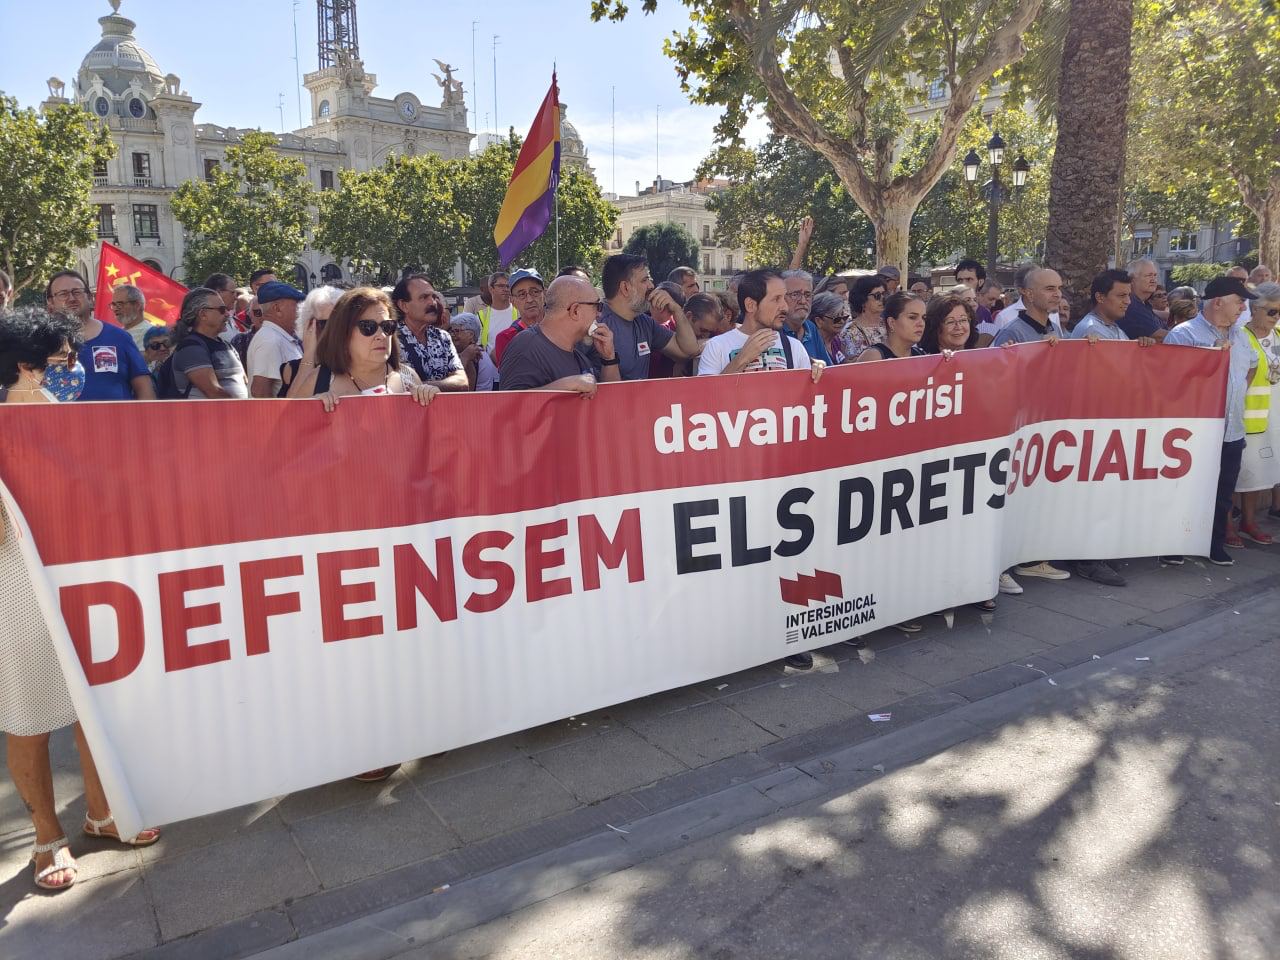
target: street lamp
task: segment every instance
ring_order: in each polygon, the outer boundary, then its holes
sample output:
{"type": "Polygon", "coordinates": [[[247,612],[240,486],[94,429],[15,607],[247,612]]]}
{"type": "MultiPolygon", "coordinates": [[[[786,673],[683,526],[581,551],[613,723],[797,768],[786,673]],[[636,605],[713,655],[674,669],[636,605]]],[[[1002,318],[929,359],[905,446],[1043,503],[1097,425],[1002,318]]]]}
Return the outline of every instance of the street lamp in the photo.
{"type": "Polygon", "coordinates": [[[996,131],[988,144],[988,153],[989,161],[993,168],[997,168],[1003,163],[1006,144],[996,131]]]}
{"type": "Polygon", "coordinates": [[[972,185],[976,180],[980,164],[980,158],[975,149],[971,149],[965,157],[963,162],[965,181],[972,185]]]}
{"type": "Polygon", "coordinates": [[[1020,154],[1014,163],[1013,169],[1014,175],[1014,185],[1016,191],[1022,189],[1025,185],[1030,166],[1024,155],[1020,154]]]}
{"type": "MultiPolygon", "coordinates": [[[[988,186],[988,201],[989,207],[987,245],[987,271],[989,276],[994,277],[998,262],[999,207],[1007,198],[1005,188],[1001,180],[1001,168],[1004,162],[1007,145],[996,131],[987,143],[987,158],[991,168],[991,179],[988,186]]],[[[982,159],[975,149],[971,149],[963,160],[964,177],[971,187],[976,181],[982,159]]],[[[1019,155],[1012,165],[1014,190],[1020,191],[1025,186],[1031,166],[1023,155],[1019,155]]]]}

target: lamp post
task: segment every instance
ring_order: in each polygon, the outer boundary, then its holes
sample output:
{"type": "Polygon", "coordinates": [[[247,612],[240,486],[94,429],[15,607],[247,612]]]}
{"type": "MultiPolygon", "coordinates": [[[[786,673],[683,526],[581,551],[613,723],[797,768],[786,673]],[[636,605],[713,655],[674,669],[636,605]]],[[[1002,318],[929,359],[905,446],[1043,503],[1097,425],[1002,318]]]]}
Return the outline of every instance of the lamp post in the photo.
{"type": "MultiPolygon", "coordinates": [[[[989,276],[994,278],[998,262],[999,208],[1006,198],[1005,189],[1000,176],[1005,157],[1006,145],[998,132],[994,132],[987,145],[988,159],[992,172],[991,179],[988,185],[988,223],[986,269],[989,276]]],[[[981,162],[976,150],[970,149],[963,162],[965,178],[970,187],[975,183],[981,162]]],[[[1013,165],[1014,189],[1020,191],[1025,185],[1030,165],[1023,155],[1019,155],[1013,165]]]]}

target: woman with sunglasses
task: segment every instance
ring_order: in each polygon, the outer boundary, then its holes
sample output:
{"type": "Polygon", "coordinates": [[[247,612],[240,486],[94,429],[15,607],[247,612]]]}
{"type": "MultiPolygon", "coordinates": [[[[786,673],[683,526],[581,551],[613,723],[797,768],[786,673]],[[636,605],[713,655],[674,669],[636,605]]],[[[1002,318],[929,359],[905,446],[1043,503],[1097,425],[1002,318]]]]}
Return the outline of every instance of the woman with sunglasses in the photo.
{"type": "Polygon", "coordinates": [[[402,363],[396,323],[391,317],[391,299],[379,289],[361,287],[347,292],[339,299],[317,342],[314,366],[302,372],[297,381],[298,390],[291,395],[311,395],[320,398],[326,410],[332,412],[342,397],[408,394],[425,407],[441,392],[437,386],[420,382],[410,366],[402,363]]]}
{"type": "Polygon", "coordinates": [[[143,353],[144,359],[152,373],[171,355],[173,343],[173,328],[153,325],[144,335],[143,353]]]}
{"type": "Polygon", "coordinates": [[[847,357],[856,359],[871,346],[883,342],[887,333],[881,318],[883,313],[885,290],[884,278],[878,275],[857,277],[850,290],[849,303],[851,318],[839,335],[839,350],[847,357]]]}
{"type": "Polygon", "coordinates": [[[949,294],[933,299],[925,310],[925,326],[920,345],[924,352],[930,354],[940,354],[975,348],[979,338],[975,312],[965,298],[949,294]]]}
{"type": "Polygon", "coordinates": [[[851,362],[853,358],[843,352],[839,334],[851,319],[846,298],[833,289],[815,294],[812,302],[810,317],[817,329],[832,364],[851,362]]]}
{"type": "Polygon", "coordinates": [[[210,288],[198,287],[191,290],[184,296],[173,337],[176,347],[170,362],[174,385],[178,396],[187,399],[247,399],[249,395],[246,373],[238,352],[220,336],[225,327],[229,310],[220,294],[210,288]]]}

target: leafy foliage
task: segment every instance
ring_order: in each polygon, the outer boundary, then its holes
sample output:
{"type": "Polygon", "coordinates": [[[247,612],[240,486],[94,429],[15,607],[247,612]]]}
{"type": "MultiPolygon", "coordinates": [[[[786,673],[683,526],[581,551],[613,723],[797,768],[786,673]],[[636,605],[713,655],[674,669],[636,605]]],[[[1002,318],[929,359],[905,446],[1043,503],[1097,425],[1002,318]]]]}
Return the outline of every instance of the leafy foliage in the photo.
{"type": "Polygon", "coordinates": [[[697,267],[699,246],[695,239],[684,226],[670,222],[642,225],[631,234],[624,248],[624,253],[641,255],[647,258],[651,273],[657,283],[665,280],[670,271],[679,266],[697,267]]]}
{"type": "Polygon", "coordinates": [[[170,201],[174,215],[186,231],[184,270],[187,278],[201,278],[219,270],[244,279],[255,269],[266,267],[283,273],[305,246],[312,219],[314,193],[301,162],[276,153],[276,139],[270,134],[253,131],[245,133],[241,142],[226,149],[226,165],[214,171],[209,180],[191,180],[180,185],[170,201]]]}
{"type": "Polygon", "coordinates": [[[1189,285],[1209,281],[1224,274],[1231,268],[1230,264],[1208,262],[1210,263],[1190,263],[1178,265],[1172,269],[1171,274],[1174,282],[1180,285],[1189,285]]]}
{"type": "Polygon", "coordinates": [[[441,279],[451,276],[460,252],[459,235],[471,226],[471,216],[458,208],[453,185],[462,178],[465,161],[446,160],[432,153],[404,158],[391,157],[381,168],[361,172],[341,171],[338,190],[322,192],[319,198],[319,226],[316,232],[316,246],[349,260],[355,273],[380,284],[394,282],[407,266],[441,279]]]}
{"type": "Polygon", "coordinates": [[[91,120],[85,112],[73,106],[57,106],[41,117],[32,109],[19,109],[16,99],[0,95],[0,264],[13,280],[16,293],[43,283],[50,274],[73,264],[76,250],[94,244],[96,211],[90,200],[95,163],[109,159],[115,151],[106,129],[91,120]]]}

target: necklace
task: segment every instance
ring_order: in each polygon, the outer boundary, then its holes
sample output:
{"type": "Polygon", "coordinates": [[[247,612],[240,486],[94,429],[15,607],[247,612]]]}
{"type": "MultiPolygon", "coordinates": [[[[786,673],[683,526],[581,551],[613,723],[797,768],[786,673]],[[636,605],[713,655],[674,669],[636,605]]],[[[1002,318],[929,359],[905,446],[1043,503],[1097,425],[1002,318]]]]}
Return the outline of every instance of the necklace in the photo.
{"type": "MultiPolygon", "coordinates": [[[[358,390],[362,393],[372,387],[364,387],[352,374],[348,374],[349,377],[358,390]]],[[[386,388],[389,381],[389,368],[385,368],[384,371],[383,387],[386,388]]]]}

